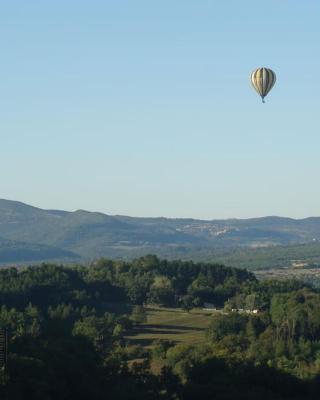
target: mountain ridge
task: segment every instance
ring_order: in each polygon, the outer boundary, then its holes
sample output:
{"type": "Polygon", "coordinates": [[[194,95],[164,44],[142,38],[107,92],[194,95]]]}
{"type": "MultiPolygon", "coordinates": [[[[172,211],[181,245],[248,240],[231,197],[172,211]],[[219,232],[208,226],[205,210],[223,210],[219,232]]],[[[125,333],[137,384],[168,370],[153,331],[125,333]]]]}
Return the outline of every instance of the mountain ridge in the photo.
{"type": "Polygon", "coordinates": [[[320,216],[313,216],[301,218],[297,218],[284,216],[274,215],[267,215],[259,217],[237,218],[238,217],[224,218],[219,218],[205,219],[201,218],[181,217],[150,216],[138,217],[140,216],[132,216],[121,214],[108,214],[98,211],[91,211],[84,209],[80,208],[73,211],[69,211],[57,209],[47,209],[31,205],[27,203],[20,201],[0,198],[0,212],[2,204],[16,205],[20,207],[24,207],[35,210],[45,212],[51,214],[70,214],[79,213],[96,214],[116,218],[140,219],[141,220],[165,220],[180,221],[178,220],[187,221],[214,222],[226,222],[257,221],[273,219],[277,219],[291,221],[302,221],[311,220],[315,219],[320,221],[320,216]]]}
{"type": "MultiPolygon", "coordinates": [[[[38,250],[45,250],[40,246],[45,246],[56,249],[58,255],[68,254],[86,260],[102,256],[121,258],[127,258],[143,255],[147,253],[165,253],[170,252],[174,255],[180,256],[184,252],[190,254],[197,249],[211,249],[239,247],[244,248],[254,248],[307,243],[320,241],[320,217],[309,217],[301,219],[275,216],[268,216],[257,218],[239,219],[235,218],[206,220],[190,218],[136,217],[118,215],[111,215],[79,209],[75,211],[53,210],[42,209],[22,202],[4,199],[0,199],[0,237],[8,241],[11,249],[22,243],[22,249],[28,246],[38,246],[38,250]]],[[[5,251],[4,242],[0,243],[0,250],[5,251]]]]}

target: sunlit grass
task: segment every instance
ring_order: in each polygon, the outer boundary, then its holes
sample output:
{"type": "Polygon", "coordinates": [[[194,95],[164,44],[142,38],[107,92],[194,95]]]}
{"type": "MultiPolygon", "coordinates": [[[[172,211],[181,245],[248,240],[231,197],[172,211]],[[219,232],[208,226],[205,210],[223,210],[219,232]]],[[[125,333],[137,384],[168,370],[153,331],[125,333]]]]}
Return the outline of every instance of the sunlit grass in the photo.
{"type": "Polygon", "coordinates": [[[131,344],[139,344],[147,348],[150,348],[155,340],[168,340],[176,343],[186,343],[195,344],[203,342],[205,339],[205,331],[210,322],[212,313],[199,309],[195,309],[189,312],[184,311],[180,309],[158,307],[154,306],[150,306],[146,308],[147,312],[147,322],[136,328],[135,328],[127,338],[131,344]]]}

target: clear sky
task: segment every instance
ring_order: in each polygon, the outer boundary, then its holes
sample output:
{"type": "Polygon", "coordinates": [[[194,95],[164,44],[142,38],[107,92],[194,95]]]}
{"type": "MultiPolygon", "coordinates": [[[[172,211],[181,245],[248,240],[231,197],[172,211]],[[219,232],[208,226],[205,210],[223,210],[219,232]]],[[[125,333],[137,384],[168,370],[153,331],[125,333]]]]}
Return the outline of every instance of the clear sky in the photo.
{"type": "Polygon", "coordinates": [[[320,23],[320,4],[318,0],[271,0],[267,2],[230,0],[58,0],[52,1],[14,0],[0,3],[0,197],[22,201],[44,208],[83,209],[136,216],[156,216],[210,218],[247,217],[274,215],[301,217],[320,214],[320,23]],[[249,84],[249,74],[258,66],[270,67],[277,73],[277,83],[264,106],[249,84]]]}

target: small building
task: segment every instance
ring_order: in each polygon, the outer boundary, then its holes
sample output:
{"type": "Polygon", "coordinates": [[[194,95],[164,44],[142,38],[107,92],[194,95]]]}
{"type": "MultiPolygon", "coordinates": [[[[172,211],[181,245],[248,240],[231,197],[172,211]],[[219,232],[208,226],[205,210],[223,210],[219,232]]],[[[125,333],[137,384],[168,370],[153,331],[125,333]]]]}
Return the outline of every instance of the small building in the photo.
{"type": "Polygon", "coordinates": [[[230,310],[233,312],[240,313],[255,314],[258,314],[259,310],[257,309],[252,309],[254,310],[249,309],[245,309],[239,308],[238,309],[234,309],[230,310]]]}
{"type": "Polygon", "coordinates": [[[204,305],[204,309],[212,310],[212,311],[216,310],[216,306],[215,305],[211,303],[205,302],[204,305]]]}

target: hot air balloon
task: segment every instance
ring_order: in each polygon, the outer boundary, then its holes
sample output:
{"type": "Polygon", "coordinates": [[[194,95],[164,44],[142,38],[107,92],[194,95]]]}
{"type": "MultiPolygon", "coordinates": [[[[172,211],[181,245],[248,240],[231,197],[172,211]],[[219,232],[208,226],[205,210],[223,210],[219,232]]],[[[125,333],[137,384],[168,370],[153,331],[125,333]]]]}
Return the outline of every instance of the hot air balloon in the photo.
{"type": "Polygon", "coordinates": [[[251,82],[253,87],[256,91],[261,97],[262,98],[262,102],[265,103],[264,99],[273,87],[276,81],[276,74],[270,69],[266,68],[262,67],[264,68],[259,68],[252,72],[251,77],[251,82]]]}

